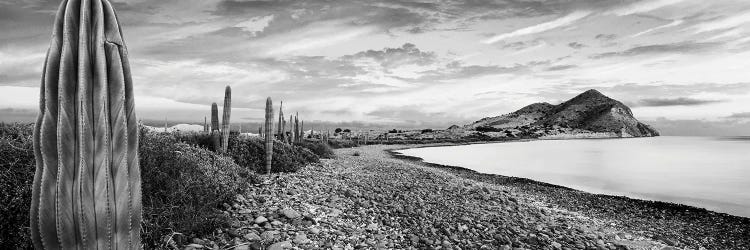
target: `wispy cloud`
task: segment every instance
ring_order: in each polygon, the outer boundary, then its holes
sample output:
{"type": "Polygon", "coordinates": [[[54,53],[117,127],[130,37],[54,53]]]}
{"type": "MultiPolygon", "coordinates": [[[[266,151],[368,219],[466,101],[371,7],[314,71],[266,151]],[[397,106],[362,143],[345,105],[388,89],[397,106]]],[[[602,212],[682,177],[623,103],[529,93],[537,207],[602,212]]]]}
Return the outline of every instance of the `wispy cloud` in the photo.
{"type": "Polygon", "coordinates": [[[635,34],[630,37],[633,38],[641,36],[645,34],[653,32],[659,30],[677,26],[684,23],[684,20],[680,19],[678,19],[664,25],[659,26],[648,29],[635,34]]]}
{"type": "Polygon", "coordinates": [[[617,8],[607,12],[606,14],[613,14],[619,16],[623,16],[635,14],[648,12],[685,1],[686,0],[645,0],[643,1],[639,1],[632,4],[617,8]]]}
{"type": "Polygon", "coordinates": [[[557,28],[569,25],[588,16],[593,12],[589,11],[576,11],[567,15],[548,22],[538,24],[520,29],[510,32],[497,35],[482,41],[483,43],[487,44],[491,44],[510,38],[527,35],[535,34],[551,30],[557,28]]]}
{"type": "Polygon", "coordinates": [[[750,22],[750,11],[746,12],[728,16],[715,20],[703,22],[693,26],[692,28],[695,33],[700,33],[713,31],[718,30],[728,29],[735,28],[743,24],[750,22]]]}
{"type": "Polygon", "coordinates": [[[679,97],[675,98],[651,98],[641,99],[636,105],[640,106],[651,107],[679,106],[691,106],[704,105],[723,102],[725,101],[721,100],[707,100],[688,97],[679,97]]]}
{"type": "Polygon", "coordinates": [[[617,57],[624,57],[644,55],[663,54],[677,53],[680,54],[705,52],[722,45],[721,43],[717,43],[685,42],[679,42],[681,43],[659,44],[634,47],[625,51],[615,52],[610,52],[593,55],[591,58],[595,59],[617,57]]]}

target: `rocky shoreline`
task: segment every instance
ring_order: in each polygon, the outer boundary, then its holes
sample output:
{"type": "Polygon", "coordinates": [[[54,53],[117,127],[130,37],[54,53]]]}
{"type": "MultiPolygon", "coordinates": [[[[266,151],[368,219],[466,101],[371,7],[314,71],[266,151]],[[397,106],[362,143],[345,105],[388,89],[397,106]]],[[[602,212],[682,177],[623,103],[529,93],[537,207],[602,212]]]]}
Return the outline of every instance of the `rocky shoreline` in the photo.
{"type": "Polygon", "coordinates": [[[187,249],[416,249],[676,249],[669,246],[715,249],[746,248],[748,239],[739,236],[747,233],[747,220],[678,206],[650,205],[620,197],[599,196],[525,179],[486,175],[457,167],[439,166],[400,156],[393,157],[389,152],[410,146],[374,145],[362,147],[336,150],[337,159],[325,160],[319,165],[311,165],[296,173],[274,175],[266,182],[237,197],[236,203],[226,205],[224,213],[232,218],[231,226],[217,231],[211,236],[182,236],[188,244],[182,246],[187,249]],[[700,219],[685,219],[686,215],[713,218],[714,225],[700,219]],[[693,243],[702,236],[705,242],[693,243]],[[670,226],[674,232],[665,232],[670,226]],[[654,222],[642,221],[649,218],[654,222]]]}
{"type": "MultiPolygon", "coordinates": [[[[562,209],[582,214],[590,217],[609,221],[620,228],[657,240],[667,245],[689,249],[750,249],[750,218],[743,217],[710,211],[702,208],[666,202],[635,199],[623,196],[615,196],[589,193],[562,186],[541,182],[525,178],[480,173],[463,167],[442,165],[425,162],[420,158],[403,155],[393,151],[421,146],[415,146],[387,150],[393,157],[410,161],[427,166],[443,169],[458,176],[482,182],[502,185],[534,197],[534,199],[548,204],[553,204],[562,209]]],[[[444,144],[439,146],[457,146],[462,144],[444,144]]]]}

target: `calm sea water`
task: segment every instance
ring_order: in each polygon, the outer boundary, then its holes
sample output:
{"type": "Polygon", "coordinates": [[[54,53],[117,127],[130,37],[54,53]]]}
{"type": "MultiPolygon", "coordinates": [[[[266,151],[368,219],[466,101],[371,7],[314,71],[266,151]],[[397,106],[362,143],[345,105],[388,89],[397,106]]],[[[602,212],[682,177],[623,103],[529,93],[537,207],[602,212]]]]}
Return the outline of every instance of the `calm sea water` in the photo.
{"type": "Polygon", "coordinates": [[[537,141],[407,149],[398,152],[406,155],[420,157],[427,162],[468,168],[479,172],[528,178],[598,194],[622,195],[634,198],[674,202],[750,218],[750,138],[744,137],[729,138],[677,137],[664,136],[651,138],[576,140],[559,140],[537,141]]]}

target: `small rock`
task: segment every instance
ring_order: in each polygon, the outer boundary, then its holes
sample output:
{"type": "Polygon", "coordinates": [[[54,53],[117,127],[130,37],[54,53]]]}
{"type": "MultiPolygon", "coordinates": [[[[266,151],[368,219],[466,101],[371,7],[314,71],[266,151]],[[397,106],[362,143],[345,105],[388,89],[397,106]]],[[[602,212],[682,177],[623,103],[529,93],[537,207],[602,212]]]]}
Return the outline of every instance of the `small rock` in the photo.
{"type": "Polygon", "coordinates": [[[268,250],[282,250],[293,247],[290,241],[281,241],[283,242],[278,242],[273,244],[268,247],[268,250]]]}
{"type": "Polygon", "coordinates": [[[296,235],[293,241],[294,243],[299,244],[301,245],[310,243],[310,240],[306,237],[305,233],[300,233],[296,235]]]}
{"type": "Polygon", "coordinates": [[[290,208],[285,208],[281,210],[281,212],[285,217],[289,219],[293,219],[297,218],[301,216],[298,212],[290,208]]]}
{"type": "Polygon", "coordinates": [[[205,241],[199,238],[193,238],[192,240],[192,244],[193,243],[201,245],[205,245],[205,241]]]}
{"type": "Polygon", "coordinates": [[[275,226],[279,226],[283,224],[283,223],[277,220],[275,220],[271,222],[271,225],[275,226]]]}
{"type": "Polygon", "coordinates": [[[266,241],[270,241],[274,239],[279,233],[278,231],[270,230],[268,231],[262,232],[260,236],[262,240],[266,241]]]}
{"type": "Polygon", "coordinates": [[[254,221],[255,224],[260,224],[264,223],[268,221],[268,219],[263,216],[258,216],[254,221]]]}
{"type": "Polygon", "coordinates": [[[308,230],[308,231],[313,234],[317,234],[320,233],[320,229],[313,227],[308,230]]]}
{"type": "Polygon", "coordinates": [[[261,236],[260,236],[255,233],[252,232],[242,236],[246,239],[250,241],[258,241],[262,240],[261,236]]]}
{"type": "Polygon", "coordinates": [[[552,242],[551,245],[554,249],[561,249],[562,247],[562,245],[560,243],[556,242],[552,242]]]}
{"type": "Polygon", "coordinates": [[[240,246],[236,246],[235,245],[234,250],[248,250],[250,249],[248,245],[238,245],[240,246]]]}
{"type": "Polygon", "coordinates": [[[376,223],[373,223],[369,224],[366,228],[366,230],[370,231],[374,231],[378,230],[378,224],[376,223]]]}

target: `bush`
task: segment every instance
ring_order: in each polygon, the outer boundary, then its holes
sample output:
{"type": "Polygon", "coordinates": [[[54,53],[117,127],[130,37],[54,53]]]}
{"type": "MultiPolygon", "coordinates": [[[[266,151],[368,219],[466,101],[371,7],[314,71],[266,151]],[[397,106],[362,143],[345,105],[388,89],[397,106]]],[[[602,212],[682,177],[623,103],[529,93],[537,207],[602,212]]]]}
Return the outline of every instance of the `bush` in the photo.
{"type": "Polygon", "coordinates": [[[299,144],[299,146],[303,147],[309,150],[321,158],[330,159],[335,157],[335,154],[332,149],[329,145],[323,142],[311,142],[307,141],[299,144]]]}
{"type": "Polygon", "coordinates": [[[31,189],[36,168],[32,145],[33,124],[18,125],[0,124],[0,217],[2,221],[0,225],[0,246],[6,249],[32,249],[30,242],[29,219],[29,212],[31,197],[31,189]]]}
{"type": "Polygon", "coordinates": [[[216,228],[228,226],[228,220],[219,210],[224,203],[231,203],[237,194],[245,191],[249,184],[258,183],[256,176],[246,168],[241,167],[233,162],[230,158],[218,155],[208,150],[196,147],[177,141],[174,136],[168,134],[146,133],[141,137],[139,153],[143,181],[144,229],[143,238],[147,248],[156,248],[161,241],[160,237],[169,234],[173,231],[188,235],[193,234],[200,235],[209,233],[216,228]]]}
{"type": "MultiPolygon", "coordinates": [[[[227,155],[233,158],[237,164],[258,173],[265,173],[265,141],[257,137],[246,137],[230,136],[227,155]]],[[[308,164],[319,162],[319,157],[309,150],[303,147],[288,144],[278,141],[274,141],[273,145],[272,166],[271,172],[275,173],[282,172],[295,172],[308,164]]]]}
{"type": "Polygon", "coordinates": [[[328,141],[328,145],[332,148],[337,148],[335,149],[342,148],[349,148],[361,146],[355,141],[351,140],[333,140],[333,139],[328,141]]]}

